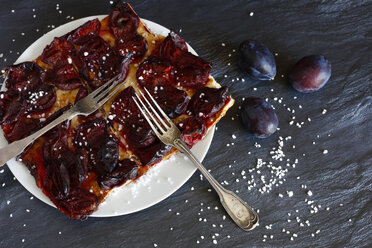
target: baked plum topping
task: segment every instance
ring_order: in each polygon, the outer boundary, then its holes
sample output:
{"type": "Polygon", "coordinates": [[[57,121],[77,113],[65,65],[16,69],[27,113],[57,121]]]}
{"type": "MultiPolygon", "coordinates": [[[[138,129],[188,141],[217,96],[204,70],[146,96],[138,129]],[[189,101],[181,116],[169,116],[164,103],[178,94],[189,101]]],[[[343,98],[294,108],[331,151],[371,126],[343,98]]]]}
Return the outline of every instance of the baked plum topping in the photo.
{"type": "Polygon", "coordinates": [[[134,53],[132,57],[134,61],[137,61],[144,57],[148,49],[147,39],[136,33],[134,36],[126,38],[120,38],[118,42],[116,42],[114,47],[116,52],[122,56],[125,56],[128,52],[134,53]]]}
{"type": "Polygon", "coordinates": [[[111,13],[109,16],[109,25],[110,29],[116,38],[121,37],[129,36],[135,33],[136,32],[139,25],[139,18],[137,15],[130,6],[129,4],[123,1],[117,1],[113,4],[111,13]]]}
{"type": "Polygon", "coordinates": [[[129,4],[123,1],[118,1],[114,3],[112,11],[109,17],[109,27],[111,31],[115,37],[115,51],[122,56],[126,55],[129,52],[133,52],[133,60],[139,60],[146,54],[148,47],[146,39],[137,33],[137,29],[139,25],[139,18],[130,6],[129,4]]]}
{"type": "Polygon", "coordinates": [[[160,106],[165,113],[171,118],[175,118],[179,116],[185,112],[187,108],[190,99],[185,91],[176,88],[171,85],[162,83],[152,88],[147,88],[149,92],[160,106]]]}
{"type": "Polygon", "coordinates": [[[14,122],[19,120],[19,119],[24,113],[24,108],[22,104],[22,100],[20,95],[16,92],[12,91],[8,91],[4,92],[0,92],[0,111],[1,123],[2,125],[6,125],[14,122]]]}
{"type": "Polygon", "coordinates": [[[9,92],[13,90],[23,95],[33,88],[38,85],[41,81],[40,77],[43,71],[35,62],[25,62],[19,64],[7,67],[6,70],[8,73],[6,82],[6,86],[9,92]]]}
{"type": "Polygon", "coordinates": [[[274,133],[277,129],[278,125],[278,119],[274,109],[268,102],[261,98],[250,97],[245,100],[242,105],[241,112],[241,116],[243,125],[255,136],[259,138],[264,138],[268,137],[274,133]]]}
{"type": "Polygon", "coordinates": [[[111,172],[105,175],[99,177],[97,181],[98,181],[99,186],[104,190],[109,190],[113,188],[121,185],[125,183],[126,181],[134,179],[137,177],[138,167],[135,162],[132,161],[128,159],[124,159],[124,160],[119,161],[117,167],[111,172]]]}
{"type": "Polygon", "coordinates": [[[174,74],[175,68],[166,60],[155,56],[151,56],[144,60],[140,65],[136,73],[136,77],[138,82],[141,87],[146,87],[150,86],[154,87],[160,83],[169,83],[174,84],[174,74]]]}
{"type": "Polygon", "coordinates": [[[72,78],[74,79],[64,80],[62,82],[58,82],[54,83],[55,86],[60,89],[65,90],[71,90],[79,88],[81,85],[82,87],[82,83],[79,78],[72,78]]]}
{"type": "Polygon", "coordinates": [[[70,64],[66,65],[63,65],[58,68],[51,70],[46,71],[43,75],[42,80],[43,78],[43,82],[46,82],[54,84],[57,88],[64,90],[70,90],[78,88],[83,85],[82,84],[79,75],[75,70],[70,64]]]}
{"type": "Polygon", "coordinates": [[[27,119],[25,120],[19,120],[11,125],[10,132],[4,132],[4,135],[8,142],[13,142],[17,140],[19,140],[26,137],[36,130],[37,129],[39,124],[39,120],[27,119]]]}
{"type": "Polygon", "coordinates": [[[0,115],[2,120],[2,124],[5,125],[15,122],[19,120],[21,116],[24,116],[28,113],[41,112],[52,107],[56,100],[56,93],[54,87],[43,83],[40,83],[31,90],[26,92],[23,98],[15,91],[0,92],[0,115]]]}
{"type": "Polygon", "coordinates": [[[73,219],[86,219],[88,215],[92,214],[93,212],[97,210],[99,202],[97,196],[87,190],[80,188],[73,188],[70,193],[68,197],[62,201],[57,201],[57,205],[60,209],[60,210],[73,219]]]}
{"type": "Polygon", "coordinates": [[[66,38],[62,37],[55,37],[51,44],[45,47],[41,56],[41,60],[53,68],[58,68],[64,65],[68,65],[69,63],[68,57],[69,58],[70,58],[75,65],[80,65],[80,61],[76,55],[76,53],[74,45],[70,42],[68,42],[66,38]]]}
{"type": "Polygon", "coordinates": [[[170,65],[167,61],[158,57],[152,56],[145,60],[139,67],[136,74],[137,80],[140,86],[147,89],[164,111],[170,118],[174,118],[180,115],[186,111],[187,105],[189,101],[189,97],[185,91],[178,89],[172,86],[174,83],[174,67],[170,65]]]}
{"type": "Polygon", "coordinates": [[[25,97],[24,102],[25,108],[26,106],[26,111],[30,113],[41,112],[50,108],[53,106],[56,100],[56,92],[54,87],[50,85],[42,83],[36,89],[35,87],[33,91],[29,91],[25,97]]]}
{"type": "Polygon", "coordinates": [[[208,81],[210,73],[212,67],[209,63],[197,56],[187,53],[184,57],[183,55],[179,61],[178,59],[179,65],[175,74],[176,80],[177,85],[187,88],[199,88],[205,85],[208,81]]]}
{"type": "Polygon", "coordinates": [[[120,123],[123,127],[121,131],[124,134],[127,141],[131,148],[137,148],[146,147],[150,145],[155,141],[156,137],[147,122],[143,117],[132,98],[134,95],[134,90],[132,87],[128,87],[117,95],[112,105],[110,112],[111,115],[114,115],[114,121],[120,123]]]}
{"type": "Polygon", "coordinates": [[[88,176],[89,164],[89,154],[87,150],[83,148],[81,148],[77,156],[76,163],[76,168],[75,166],[77,176],[80,183],[84,181],[87,177],[88,176]]]}
{"type": "Polygon", "coordinates": [[[93,120],[89,122],[84,123],[74,129],[75,137],[73,142],[74,146],[79,152],[81,155],[81,159],[84,160],[86,156],[88,159],[88,170],[94,169],[99,175],[107,174],[106,173],[112,170],[116,166],[115,162],[118,158],[118,144],[116,146],[112,143],[117,142],[115,138],[109,136],[108,132],[109,126],[105,119],[101,118],[93,120]]]}
{"type": "Polygon", "coordinates": [[[46,187],[50,193],[53,198],[58,200],[65,199],[69,194],[71,187],[71,180],[68,168],[72,165],[75,161],[71,152],[68,147],[68,138],[66,134],[69,127],[69,122],[65,122],[50,130],[45,136],[45,141],[43,145],[43,159],[46,170],[49,179],[44,182],[46,187]]]}
{"type": "Polygon", "coordinates": [[[74,145],[78,148],[87,148],[85,147],[94,148],[100,148],[103,144],[103,142],[105,142],[108,131],[108,126],[106,120],[102,118],[98,118],[90,122],[84,123],[79,126],[75,128],[76,135],[74,139],[74,145]]]}
{"type": "Polygon", "coordinates": [[[127,53],[122,60],[118,67],[118,71],[119,75],[117,79],[123,81],[127,77],[129,70],[130,63],[132,62],[132,53],[127,53]]]}
{"type": "Polygon", "coordinates": [[[81,86],[81,83],[78,74],[70,64],[66,64],[53,69],[48,70],[43,72],[41,76],[42,82],[46,83],[47,84],[52,84],[59,88],[63,90],[68,90],[77,88],[81,86]]]}
{"type": "Polygon", "coordinates": [[[126,140],[129,146],[138,157],[143,165],[153,164],[161,159],[169,152],[171,147],[163,145],[155,135],[135,104],[132,98],[134,95],[134,88],[129,87],[118,94],[111,106],[110,115],[114,116],[113,120],[121,125],[119,128],[120,133],[126,140]]]}
{"type": "Polygon", "coordinates": [[[157,137],[154,142],[150,145],[146,147],[134,149],[134,154],[138,157],[140,161],[143,166],[147,166],[152,165],[159,162],[162,159],[169,153],[172,147],[168,145],[163,144],[157,137]]]}
{"type": "Polygon", "coordinates": [[[124,90],[119,93],[115,98],[112,104],[110,111],[110,115],[115,117],[114,118],[113,120],[123,125],[124,125],[133,118],[137,118],[137,119],[141,118],[143,120],[142,116],[139,111],[132,98],[135,94],[133,87],[129,86],[131,87],[128,87],[124,90]]]}
{"type": "Polygon", "coordinates": [[[55,163],[51,162],[53,163],[48,163],[46,170],[47,170],[48,178],[50,181],[49,190],[51,194],[52,197],[58,200],[62,200],[68,197],[71,188],[70,183],[70,176],[68,172],[68,170],[63,162],[59,163],[55,163]]]}
{"type": "Polygon", "coordinates": [[[175,80],[177,85],[187,88],[197,88],[201,87],[207,83],[211,69],[211,64],[203,59],[188,52],[186,44],[182,38],[179,35],[172,31],[168,36],[163,42],[160,48],[160,56],[170,61],[170,63],[176,67],[175,74],[175,80]]]}
{"type": "Polygon", "coordinates": [[[196,91],[189,103],[188,110],[196,116],[202,119],[211,117],[212,116],[222,109],[226,102],[228,98],[227,92],[228,88],[224,86],[218,89],[214,88],[203,87],[196,91]]]}
{"type": "Polygon", "coordinates": [[[160,56],[168,59],[171,61],[175,61],[186,52],[188,52],[188,48],[186,43],[184,39],[174,31],[171,31],[167,37],[164,40],[159,50],[160,56]]]}
{"type": "Polygon", "coordinates": [[[89,21],[84,24],[75,30],[69,33],[66,39],[76,45],[83,45],[92,39],[99,35],[100,27],[101,29],[101,24],[99,20],[98,19],[94,19],[94,20],[89,21]]]}
{"type": "Polygon", "coordinates": [[[206,133],[207,130],[202,120],[194,116],[195,117],[190,117],[186,119],[185,119],[178,124],[178,126],[181,132],[181,137],[184,142],[189,146],[189,148],[193,147],[197,142],[201,140],[206,133]]]}
{"type": "Polygon", "coordinates": [[[103,115],[102,114],[100,110],[99,109],[97,110],[91,114],[87,116],[82,116],[84,115],[78,116],[79,121],[86,123],[84,122],[90,122],[98,118],[102,118],[103,115]]]}
{"type": "Polygon", "coordinates": [[[119,146],[118,142],[119,142],[116,138],[112,137],[109,137],[106,142],[102,147],[101,150],[100,149],[103,165],[103,169],[108,173],[112,173],[113,171],[117,166],[119,158],[119,146]]]}
{"type": "Polygon", "coordinates": [[[324,86],[330,78],[331,74],[331,65],[327,59],[323,56],[319,55],[312,55],[304,57],[295,64],[291,71],[289,75],[289,81],[296,90],[303,93],[310,93],[318,90],[324,86]]]}
{"type": "Polygon", "coordinates": [[[128,144],[133,148],[143,148],[151,145],[156,139],[156,137],[148,123],[144,121],[141,116],[141,121],[132,120],[134,121],[127,122],[124,126],[123,134],[124,133],[125,133],[128,144]]]}
{"type": "Polygon", "coordinates": [[[96,38],[92,39],[87,43],[79,48],[78,54],[82,61],[82,67],[80,68],[80,72],[93,88],[99,87],[105,82],[115,76],[122,60],[113,50],[101,37],[97,36],[96,38]]]}
{"type": "Polygon", "coordinates": [[[64,159],[67,156],[63,156],[69,152],[68,138],[66,134],[68,131],[70,125],[70,121],[65,121],[47,132],[44,136],[46,140],[43,146],[43,155],[44,163],[48,164],[49,163],[64,159]]]}

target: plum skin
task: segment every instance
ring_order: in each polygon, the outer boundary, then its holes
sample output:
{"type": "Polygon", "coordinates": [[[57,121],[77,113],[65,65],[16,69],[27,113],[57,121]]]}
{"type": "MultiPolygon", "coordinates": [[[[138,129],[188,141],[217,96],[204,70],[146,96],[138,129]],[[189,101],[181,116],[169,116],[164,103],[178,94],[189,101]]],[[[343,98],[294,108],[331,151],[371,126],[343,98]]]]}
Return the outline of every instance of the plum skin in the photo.
{"type": "Polygon", "coordinates": [[[293,88],[300,92],[305,93],[310,93],[318,90],[324,86],[330,78],[331,74],[331,65],[327,59],[323,56],[319,55],[310,55],[304,57],[297,62],[293,67],[290,73],[288,78],[293,88]]]}
{"type": "Polygon", "coordinates": [[[241,119],[243,124],[247,129],[249,131],[256,137],[261,138],[266,138],[272,135],[277,130],[278,124],[278,119],[275,111],[270,103],[261,98],[250,97],[245,100],[242,105],[241,110],[241,119]]]}
{"type": "Polygon", "coordinates": [[[239,47],[238,60],[238,64],[240,68],[254,78],[260,80],[273,80],[276,74],[276,65],[275,60],[273,55],[270,51],[262,42],[255,40],[246,40],[241,43],[239,47]]]}

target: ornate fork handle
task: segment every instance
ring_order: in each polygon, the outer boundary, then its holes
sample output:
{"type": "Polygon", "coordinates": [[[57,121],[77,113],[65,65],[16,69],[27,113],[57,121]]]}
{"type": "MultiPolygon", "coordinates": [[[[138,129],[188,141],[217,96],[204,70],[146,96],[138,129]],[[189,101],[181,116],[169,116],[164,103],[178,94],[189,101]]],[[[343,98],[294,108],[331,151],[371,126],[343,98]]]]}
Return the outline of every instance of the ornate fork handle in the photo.
{"type": "Polygon", "coordinates": [[[192,153],[186,144],[179,138],[174,140],[174,146],[180,151],[188,156],[190,160],[194,163],[204,176],[210,183],[218,194],[221,202],[227,212],[237,225],[241,228],[246,231],[251,230],[255,227],[259,219],[257,213],[247,204],[240,198],[237,195],[221,186],[207,170],[192,153]]]}
{"type": "Polygon", "coordinates": [[[71,109],[65,112],[60,116],[54,120],[52,121],[44,127],[32,134],[20,140],[15,141],[8,145],[3,148],[0,149],[0,167],[2,166],[8,161],[12,158],[17,156],[19,154],[29,145],[42,135],[57,125],[68,119],[72,119],[73,117],[77,115],[77,113],[71,109]]]}

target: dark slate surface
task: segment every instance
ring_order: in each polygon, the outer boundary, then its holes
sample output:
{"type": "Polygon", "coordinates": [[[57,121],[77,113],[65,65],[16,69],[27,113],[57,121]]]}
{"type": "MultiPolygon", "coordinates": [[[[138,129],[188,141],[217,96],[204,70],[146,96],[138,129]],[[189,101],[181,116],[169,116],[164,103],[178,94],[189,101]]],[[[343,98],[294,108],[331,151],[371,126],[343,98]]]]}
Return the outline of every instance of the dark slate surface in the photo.
{"type": "MultiPolygon", "coordinates": [[[[227,85],[237,102],[220,123],[204,164],[220,182],[226,180],[228,189],[238,190],[241,197],[259,210],[261,225],[252,232],[244,232],[238,229],[229,218],[223,219],[225,212],[221,209],[215,193],[208,191],[209,185],[196,174],[179,190],[166,200],[139,213],[113,218],[90,218],[86,221],[73,221],[37,199],[30,200],[31,195],[15,180],[7,167],[1,168],[0,181],[0,247],[155,247],[298,247],[372,247],[371,187],[372,179],[371,93],[372,1],[226,1],[217,0],[213,1],[133,1],[132,4],[140,16],[176,30],[182,29],[182,34],[200,55],[214,63],[213,75],[223,85],[227,85]],[[241,41],[248,38],[255,38],[265,43],[276,55],[278,74],[275,80],[270,82],[260,82],[248,78],[236,67],[236,55],[233,51],[241,41]],[[323,54],[332,62],[332,76],[327,85],[318,92],[311,94],[301,94],[293,90],[285,80],[288,70],[299,58],[311,54],[323,54]],[[268,139],[260,140],[253,138],[243,129],[238,116],[241,97],[258,96],[268,98],[276,109],[280,122],[280,130],[268,139]],[[267,183],[272,176],[266,164],[259,168],[261,175],[255,170],[258,159],[288,169],[278,185],[273,187],[268,193],[261,194],[259,189],[263,186],[260,177],[264,175],[267,183]],[[270,151],[278,145],[279,136],[293,138],[284,142],[283,151],[286,156],[283,161],[274,160],[270,151]],[[295,168],[286,166],[286,159],[290,159],[290,166],[298,158],[295,168]],[[257,185],[248,190],[250,176],[257,185]],[[294,125],[288,124],[295,115],[294,125]],[[305,123],[299,128],[296,122],[305,123]],[[326,148],[329,154],[322,154],[326,148]],[[242,169],[246,172],[243,180],[242,169]]],[[[81,17],[109,13],[109,3],[105,1],[55,1],[29,0],[17,1],[1,0],[0,17],[0,67],[12,63],[33,41],[56,26],[81,17]],[[62,13],[55,9],[57,2],[62,13]]]]}

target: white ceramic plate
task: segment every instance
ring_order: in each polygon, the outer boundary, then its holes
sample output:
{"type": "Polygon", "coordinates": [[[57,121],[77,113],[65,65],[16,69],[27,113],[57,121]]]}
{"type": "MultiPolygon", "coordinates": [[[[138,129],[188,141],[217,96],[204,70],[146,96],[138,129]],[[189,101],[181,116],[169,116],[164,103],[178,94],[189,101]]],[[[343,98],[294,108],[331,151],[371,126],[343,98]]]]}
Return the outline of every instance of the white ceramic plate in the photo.
{"type": "MultiPolygon", "coordinates": [[[[129,214],[149,207],[163,200],[180,188],[195,172],[196,168],[184,155],[176,153],[169,160],[164,161],[153,167],[143,176],[136,182],[114,190],[100,206],[98,210],[91,216],[100,217],[108,217],[129,214]]],[[[72,21],[56,28],[41,37],[25,50],[15,63],[19,63],[32,60],[39,56],[45,47],[52,41],[54,37],[61,36],[83,24],[87,21],[96,18],[102,19],[106,15],[98,15],[84,18],[72,21]]],[[[12,159],[7,164],[14,175],[23,186],[31,193],[42,201],[50,205],[55,207],[53,203],[42,192],[36,185],[35,181],[26,166],[22,163],[12,159]]],[[[208,150],[212,140],[214,132],[214,127],[205,138],[192,148],[192,151],[200,161],[204,158],[208,150]]],[[[169,29],[153,22],[141,19],[153,33],[159,34],[165,36],[169,33],[169,29]]],[[[3,135],[2,130],[0,130],[0,147],[5,146],[7,143],[3,135]]],[[[194,50],[189,45],[189,49],[192,53],[196,54],[194,50]]],[[[2,91],[5,86],[3,85],[2,91]]]]}

